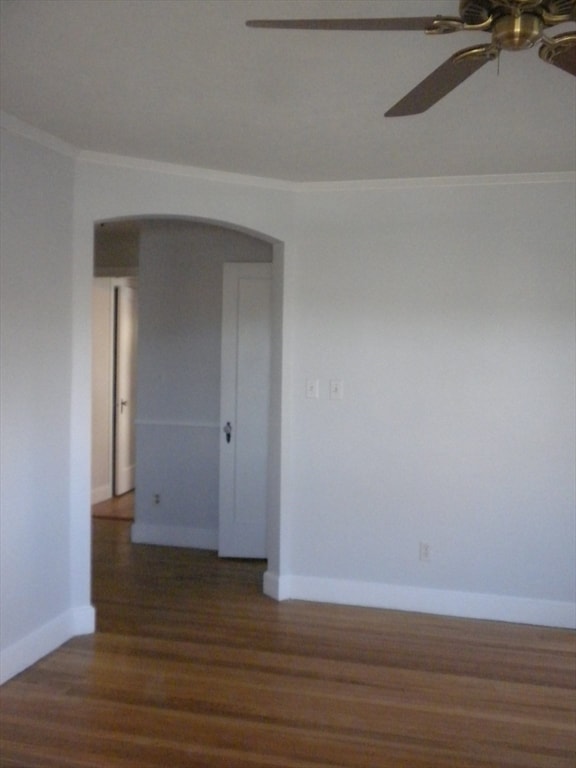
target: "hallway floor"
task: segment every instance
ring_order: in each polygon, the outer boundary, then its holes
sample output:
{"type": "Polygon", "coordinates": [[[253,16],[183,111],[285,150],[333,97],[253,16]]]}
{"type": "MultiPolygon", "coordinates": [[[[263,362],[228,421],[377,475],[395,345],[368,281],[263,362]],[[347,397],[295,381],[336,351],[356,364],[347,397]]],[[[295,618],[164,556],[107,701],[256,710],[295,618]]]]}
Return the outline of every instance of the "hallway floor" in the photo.
{"type": "Polygon", "coordinates": [[[92,517],[109,519],[134,520],[134,505],[135,499],[134,490],[120,496],[116,496],[99,503],[92,505],[92,517]]]}

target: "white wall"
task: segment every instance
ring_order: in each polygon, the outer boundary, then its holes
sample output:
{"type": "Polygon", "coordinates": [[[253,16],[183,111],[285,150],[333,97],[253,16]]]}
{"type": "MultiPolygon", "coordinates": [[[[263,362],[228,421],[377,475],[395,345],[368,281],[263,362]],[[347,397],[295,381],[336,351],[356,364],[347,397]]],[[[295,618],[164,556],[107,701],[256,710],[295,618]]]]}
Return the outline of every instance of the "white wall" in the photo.
{"type": "Polygon", "coordinates": [[[270,243],[239,232],[192,222],[171,220],[142,223],[141,235],[139,281],[140,323],[139,327],[136,503],[133,541],[216,549],[218,536],[218,479],[220,435],[220,366],[223,263],[233,261],[272,261],[272,247],[270,243]],[[154,503],[157,494],[161,503],[154,503]]]}
{"type": "Polygon", "coordinates": [[[3,129],[1,151],[1,339],[2,343],[1,414],[1,449],[0,624],[1,680],[11,676],[76,633],[92,630],[94,617],[87,601],[78,604],[71,599],[70,504],[70,427],[72,292],[72,251],[74,158],[3,129]]]}
{"type": "Polygon", "coordinates": [[[534,179],[394,184],[371,190],[309,191],[298,196],[298,265],[293,290],[294,387],[297,398],[292,429],[293,479],[292,556],[286,590],[292,595],[513,620],[573,624],[575,595],[574,396],[575,319],[574,315],[575,205],[574,180],[534,179]],[[304,398],[305,378],[320,379],[322,397],[316,401],[304,398]],[[344,400],[328,399],[329,379],[344,381],[344,400]],[[419,562],[419,542],[430,544],[430,562],[419,562]]]}
{"type": "Polygon", "coordinates": [[[79,204],[86,219],[150,212],[207,217],[254,229],[284,241],[281,445],[277,516],[272,516],[276,550],[264,588],[274,596],[320,599],[549,624],[574,625],[574,295],[574,174],[331,185],[267,186],[267,182],[149,166],[91,156],[84,161],[79,178],[79,204]],[[326,397],[329,379],[343,379],[344,399],[337,402],[326,397]],[[320,400],[304,398],[305,378],[320,379],[320,400]],[[418,561],[419,542],[430,544],[431,562],[418,561]]]}
{"type": "Polygon", "coordinates": [[[177,215],[220,221],[267,235],[284,246],[275,246],[276,329],[283,342],[274,349],[273,420],[278,427],[273,447],[268,592],[280,597],[310,597],[574,627],[574,321],[575,175],[350,185],[297,186],[88,155],[77,160],[75,180],[71,159],[36,142],[8,135],[2,163],[2,373],[2,660],[6,677],[72,633],[93,627],[90,599],[90,423],[91,298],[94,221],[122,216],[177,215]],[[344,400],[328,400],[325,387],[330,377],[344,380],[344,400]],[[304,398],[304,378],[319,377],[322,387],[319,401],[304,398]],[[419,540],[431,544],[431,561],[421,565],[416,554],[419,540]],[[74,181],[74,260],[70,246],[74,181]]]}

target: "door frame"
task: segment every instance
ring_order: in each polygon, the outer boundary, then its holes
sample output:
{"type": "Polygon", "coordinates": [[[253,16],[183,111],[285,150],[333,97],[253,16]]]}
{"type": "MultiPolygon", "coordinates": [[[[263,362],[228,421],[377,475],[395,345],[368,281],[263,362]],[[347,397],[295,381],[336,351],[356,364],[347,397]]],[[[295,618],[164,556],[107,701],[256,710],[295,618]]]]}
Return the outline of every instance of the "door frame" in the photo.
{"type": "MultiPolygon", "coordinates": [[[[101,477],[101,482],[97,487],[93,487],[93,459],[95,450],[93,416],[90,420],[91,426],[89,441],[91,459],[90,479],[91,505],[114,497],[114,442],[115,420],[115,388],[114,384],[115,354],[115,291],[117,287],[131,286],[137,289],[138,285],[137,277],[133,275],[122,276],[101,274],[93,274],[91,278],[91,309],[94,298],[94,285],[96,280],[106,281],[106,310],[100,317],[103,326],[94,323],[94,316],[91,311],[92,321],[90,335],[91,369],[95,362],[93,355],[94,339],[95,333],[103,333],[105,346],[101,362],[106,368],[106,394],[102,391],[101,416],[106,422],[105,435],[102,436],[101,453],[102,462],[101,471],[105,470],[101,477]]],[[[94,406],[93,378],[91,376],[90,389],[90,407],[91,413],[94,406]]]]}
{"type": "MultiPolygon", "coordinates": [[[[119,343],[119,302],[121,289],[128,288],[134,291],[137,303],[138,297],[138,283],[137,278],[129,277],[111,279],[112,307],[113,316],[111,328],[112,339],[111,343],[112,349],[112,372],[111,427],[111,449],[110,453],[111,461],[111,479],[112,497],[122,495],[129,490],[135,490],[132,488],[117,494],[118,478],[118,467],[117,463],[118,451],[119,419],[118,403],[119,397],[118,391],[119,343]]],[[[135,414],[133,410],[133,416],[129,426],[131,433],[129,440],[134,446],[135,442],[135,414]]],[[[136,371],[134,371],[134,379],[130,388],[133,393],[131,407],[135,408],[136,371]]],[[[136,308],[135,318],[136,332],[137,339],[138,315],[136,308]]],[[[137,346],[133,353],[137,356],[137,346]]],[[[133,367],[136,368],[136,360],[133,367]]]]}

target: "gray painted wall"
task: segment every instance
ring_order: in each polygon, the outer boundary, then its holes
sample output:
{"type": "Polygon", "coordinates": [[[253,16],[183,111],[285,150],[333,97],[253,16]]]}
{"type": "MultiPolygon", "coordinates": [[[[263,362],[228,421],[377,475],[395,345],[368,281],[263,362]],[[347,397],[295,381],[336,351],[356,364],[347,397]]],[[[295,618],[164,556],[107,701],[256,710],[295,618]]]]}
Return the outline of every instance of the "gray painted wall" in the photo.
{"type": "Polygon", "coordinates": [[[139,342],[138,365],[136,510],[133,538],[139,542],[166,543],[215,548],[218,525],[218,492],[221,323],[222,301],[222,266],[224,262],[272,261],[272,245],[246,234],[221,227],[182,221],[154,221],[142,225],[140,238],[139,273],[139,342]],[[161,503],[155,503],[156,494],[161,503]]]}

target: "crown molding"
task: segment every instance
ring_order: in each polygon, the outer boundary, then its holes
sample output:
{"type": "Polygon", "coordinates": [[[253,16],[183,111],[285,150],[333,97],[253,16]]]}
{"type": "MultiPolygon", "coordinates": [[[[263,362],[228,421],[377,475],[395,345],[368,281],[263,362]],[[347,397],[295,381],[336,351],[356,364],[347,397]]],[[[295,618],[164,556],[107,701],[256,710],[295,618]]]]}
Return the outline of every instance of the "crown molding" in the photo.
{"type": "Polygon", "coordinates": [[[234,173],[117,155],[86,151],[80,151],[77,158],[91,163],[121,168],[182,176],[200,180],[293,192],[354,192],[406,188],[509,185],[514,184],[547,184],[568,183],[572,184],[576,182],[576,171],[464,176],[426,177],[310,182],[300,182],[234,173]]]}
{"type": "Polygon", "coordinates": [[[340,193],[370,191],[404,188],[429,188],[471,186],[492,186],[499,185],[576,183],[576,171],[522,173],[510,174],[461,176],[425,177],[306,182],[300,182],[217,170],[80,149],[5,112],[0,111],[0,127],[8,131],[82,162],[104,166],[184,177],[210,182],[286,192],[336,192],[340,193]]]}
{"type": "Polygon", "coordinates": [[[302,185],[292,182],[279,179],[215,170],[211,169],[132,157],[83,150],[78,153],[78,160],[94,164],[141,171],[193,178],[204,181],[254,187],[259,187],[269,190],[287,191],[291,192],[296,190],[302,185]]]}
{"type": "Polygon", "coordinates": [[[0,127],[4,130],[21,137],[25,138],[59,153],[77,159],[79,152],[78,148],[44,131],[33,126],[6,112],[0,111],[0,127]]]}
{"type": "Polygon", "coordinates": [[[382,190],[400,188],[421,188],[475,186],[493,186],[498,185],[567,183],[574,184],[576,180],[576,172],[571,170],[566,172],[543,172],[489,175],[422,177],[398,178],[325,182],[308,182],[297,185],[299,190],[311,192],[354,192],[382,190]]]}

